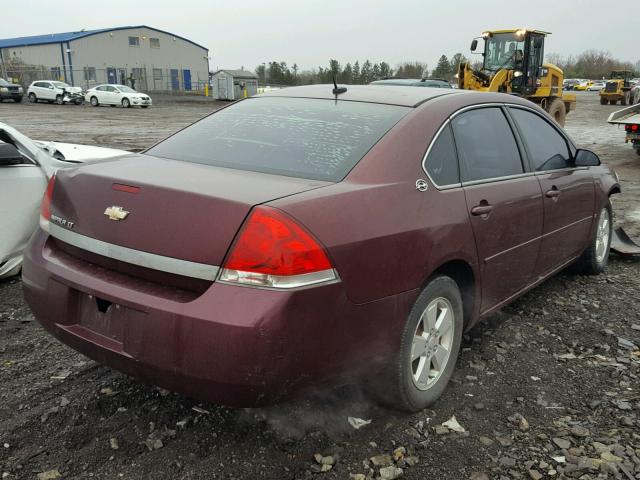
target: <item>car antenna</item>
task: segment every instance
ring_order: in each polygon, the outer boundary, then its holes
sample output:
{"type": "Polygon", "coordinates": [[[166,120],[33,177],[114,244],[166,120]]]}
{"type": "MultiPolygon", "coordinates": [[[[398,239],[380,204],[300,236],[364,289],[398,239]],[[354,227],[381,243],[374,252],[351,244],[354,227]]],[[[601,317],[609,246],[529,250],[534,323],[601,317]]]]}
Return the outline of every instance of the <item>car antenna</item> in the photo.
{"type": "Polygon", "coordinates": [[[334,85],[333,94],[337,95],[340,94],[347,92],[347,88],[345,87],[338,87],[335,73],[333,75],[333,83],[334,85]]]}

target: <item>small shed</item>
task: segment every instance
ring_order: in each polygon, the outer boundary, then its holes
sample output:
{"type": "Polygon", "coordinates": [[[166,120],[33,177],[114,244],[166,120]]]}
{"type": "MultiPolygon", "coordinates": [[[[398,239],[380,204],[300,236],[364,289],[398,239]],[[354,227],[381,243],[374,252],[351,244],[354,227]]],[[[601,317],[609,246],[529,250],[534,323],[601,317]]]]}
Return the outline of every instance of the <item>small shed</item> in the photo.
{"type": "Polygon", "coordinates": [[[224,69],[216,71],[212,76],[212,96],[217,99],[222,100],[236,100],[255,95],[257,94],[258,84],[258,79],[257,75],[249,71],[243,70],[235,70],[224,69]]]}

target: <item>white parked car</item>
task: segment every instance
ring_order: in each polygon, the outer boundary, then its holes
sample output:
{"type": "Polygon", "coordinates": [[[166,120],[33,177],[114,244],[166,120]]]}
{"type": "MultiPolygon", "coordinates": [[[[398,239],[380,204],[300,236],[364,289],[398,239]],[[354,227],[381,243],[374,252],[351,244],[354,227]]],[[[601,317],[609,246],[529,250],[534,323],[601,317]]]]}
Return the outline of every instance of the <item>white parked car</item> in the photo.
{"type": "Polygon", "coordinates": [[[598,91],[602,90],[605,86],[605,82],[594,82],[594,83],[590,85],[585,89],[588,91],[598,91]]]}
{"type": "Polygon", "coordinates": [[[34,141],[5,124],[0,123],[0,279],[19,273],[22,262],[22,253],[28,240],[38,224],[40,203],[49,179],[58,169],[71,166],[86,161],[94,161],[129,154],[127,151],[105,148],[63,143],[34,141]]]}
{"type": "Polygon", "coordinates": [[[41,81],[35,81],[31,83],[27,90],[27,95],[30,102],[35,103],[39,101],[45,101],[52,103],[63,104],[69,102],[79,104],[83,103],[82,89],[79,87],[73,87],[64,82],[51,80],[43,80],[41,81]]]}
{"type": "Polygon", "coordinates": [[[125,85],[108,84],[99,85],[88,90],[85,95],[85,100],[91,103],[92,106],[107,105],[121,105],[126,108],[134,106],[139,106],[145,109],[152,104],[152,100],[147,94],[139,92],[125,85]]]}

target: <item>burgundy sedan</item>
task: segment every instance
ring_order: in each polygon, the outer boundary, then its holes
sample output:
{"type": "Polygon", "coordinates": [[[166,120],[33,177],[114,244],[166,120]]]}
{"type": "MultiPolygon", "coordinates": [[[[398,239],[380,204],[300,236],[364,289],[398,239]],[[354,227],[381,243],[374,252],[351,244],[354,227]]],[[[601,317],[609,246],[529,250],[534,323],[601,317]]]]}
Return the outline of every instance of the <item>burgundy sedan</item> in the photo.
{"type": "Polygon", "coordinates": [[[346,92],[321,85],[286,89],[234,103],[210,115],[138,155],[62,170],[50,182],[42,205],[41,222],[25,254],[23,277],[26,298],[39,322],[56,337],[89,357],[140,379],[202,399],[230,405],[253,406],[281,401],[304,391],[361,380],[384,401],[409,410],[419,410],[437,400],[452,375],[464,330],[575,261],[588,273],[602,272],[608,260],[612,218],[609,196],[620,191],[616,176],[591,151],[579,150],[546,113],[531,103],[513,96],[431,88],[384,86],[348,86],[346,92]]]}

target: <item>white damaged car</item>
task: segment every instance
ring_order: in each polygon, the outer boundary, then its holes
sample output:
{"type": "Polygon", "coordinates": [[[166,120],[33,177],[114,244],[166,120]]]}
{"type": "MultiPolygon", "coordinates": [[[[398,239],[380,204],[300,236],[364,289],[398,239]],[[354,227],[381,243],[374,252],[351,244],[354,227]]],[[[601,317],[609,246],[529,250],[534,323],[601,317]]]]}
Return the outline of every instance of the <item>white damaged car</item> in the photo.
{"type": "Polygon", "coordinates": [[[64,143],[36,141],[32,140],[6,124],[0,123],[0,279],[17,274],[20,270],[22,263],[22,252],[28,240],[38,224],[40,203],[50,177],[59,169],[75,165],[87,161],[96,161],[132,153],[123,150],[64,143]]]}

